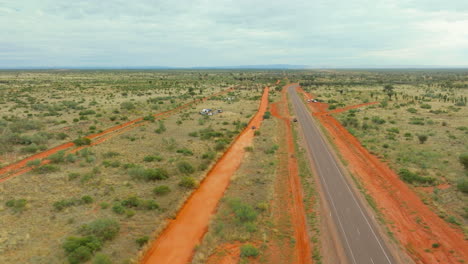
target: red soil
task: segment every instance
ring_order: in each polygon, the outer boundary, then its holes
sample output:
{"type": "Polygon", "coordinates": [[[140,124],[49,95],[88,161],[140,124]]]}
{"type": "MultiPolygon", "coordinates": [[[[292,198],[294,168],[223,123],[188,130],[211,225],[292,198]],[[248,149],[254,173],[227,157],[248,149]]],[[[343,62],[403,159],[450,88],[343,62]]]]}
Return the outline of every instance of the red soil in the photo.
{"type": "Polygon", "coordinates": [[[207,230],[211,216],[215,212],[218,202],[222,197],[230,181],[231,177],[241,164],[245,151],[245,147],[251,145],[254,135],[254,131],[251,126],[260,127],[263,117],[268,105],[268,96],[269,90],[267,86],[264,91],[258,111],[241,134],[236,138],[234,142],[212,168],[200,185],[198,189],[194,191],[178,213],[176,218],[168,225],[153,243],[150,249],[143,258],[142,263],[168,264],[187,263],[193,257],[194,249],[200,242],[207,230]]]}
{"type": "MultiPolygon", "coordinates": [[[[426,206],[410,187],[400,180],[397,174],[389,168],[389,166],[367,151],[354,136],[349,133],[335,118],[329,115],[319,114],[324,112],[324,104],[308,104],[311,110],[332,138],[343,158],[348,161],[348,168],[363,184],[365,188],[374,199],[387,222],[390,229],[416,263],[423,263],[427,264],[440,263],[448,264],[460,263],[461,260],[468,261],[468,244],[460,230],[454,228],[438,216],[426,206]],[[431,247],[435,243],[441,244],[438,248],[431,247]]],[[[310,95],[299,89],[310,99],[310,95]]]]}
{"type": "MultiPolygon", "coordinates": [[[[72,142],[68,142],[40,153],[31,156],[19,161],[6,166],[0,169],[0,183],[19,175],[31,171],[31,168],[27,168],[26,166],[28,162],[38,159],[44,159],[57,152],[71,148],[76,145],[72,142]],[[6,175],[7,173],[11,173],[10,175],[6,175]]],[[[142,125],[147,122],[142,118],[137,118],[137,119],[112,127],[99,133],[86,136],[86,138],[93,139],[108,136],[93,142],[91,146],[99,144],[107,140],[108,139],[135,127],[142,125]],[[120,133],[114,133],[118,131],[120,133]]],[[[158,119],[175,113],[181,110],[189,107],[193,104],[199,102],[204,101],[212,97],[217,96],[232,91],[234,88],[230,88],[223,91],[216,93],[204,98],[192,101],[170,110],[155,114],[153,115],[158,119]]],[[[89,146],[82,146],[70,151],[73,153],[89,146]]],[[[44,161],[40,164],[45,164],[49,161],[44,161]]]]}
{"type": "Polygon", "coordinates": [[[288,191],[292,197],[292,201],[289,204],[289,209],[294,230],[295,241],[294,250],[294,258],[293,263],[312,263],[311,248],[310,241],[307,230],[305,211],[303,201],[303,193],[298,173],[298,165],[295,156],[295,150],[291,125],[289,110],[287,106],[287,101],[286,92],[288,86],[285,86],[282,91],[282,98],[281,105],[277,104],[272,105],[271,114],[277,118],[283,121],[287,145],[286,151],[288,155],[287,164],[288,182],[289,186],[283,186],[282,189],[288,191]]]}

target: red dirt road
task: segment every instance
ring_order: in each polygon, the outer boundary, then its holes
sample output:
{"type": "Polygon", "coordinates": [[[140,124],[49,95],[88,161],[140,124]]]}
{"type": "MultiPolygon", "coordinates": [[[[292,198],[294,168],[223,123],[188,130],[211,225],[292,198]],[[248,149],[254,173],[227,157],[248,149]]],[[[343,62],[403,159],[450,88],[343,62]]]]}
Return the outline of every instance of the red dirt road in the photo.
{"type": "MultiPolygon", "coordinates": [[[[314,114],[332,138],[343,158],[348,161],[348,168],[363,184],[368,193],[373,197],[395,237],[402,245],[416,263],[432,264],[436,263],[451,264],[459,263],[468,261],[468,244],[461,231],[452,227],[427,207],[409,186],[400,180],[397,174],[375,156],[369,153],[354,136],[353,136],[333,117],[324,113],[325,105],[320,103],[308,104],[314,114]],[[440,243],[440,247],[433,248],[434,243],[440,243]]],[[[308,99],[310,95],[299,89],[308,99]]]]}
{"type": "MultiPolygon", "coordinates": [[[[290,185],[286,188],[292,197],[292,200],[289,204],[289,209],[293,226],[295,241],[293,263],[297,263],[301,264],[312,263],[311,247],[307,229],[306,218],[303,200],[303,191],[298,172],[298,165],[295,156],[295,150],[291,125],[291,119],[288,107],[286,92],[286,85],[282,91],[282,98],[281,105],[277,104],[272,105],[271,111],[273,116],[283,121],[287,144],[285,151],[287,151],[288,184],[290,185]]],[[[287,186],[283,186],[284,189],[287,186]]]]}
{"type": "MultiPolygon", "coordinates": [[[[0,183],[19,175],[31,171],[31,168],[27,167],[26,166],[28,162],[38,159],[44,159],[57,152],[69,149],[75,146],[74,142],[69,142],[31,156],[19,161],[6,166],[0,169],[0,183]]],[[[86,138],[93,139],[100,138],[106,135],[106,137],[96,141],[91,144],[93,146],[101,143],[119,134],[113,132],[123,132],[147,122],[142,118],[137,118],[137,119],[112,127],[99,133],[86,136],[86,138]]],[[[188,107],[195,103],[207,100],[211,97],[217,96],[233,90],[233,88],[230,88],[203,98],[192,101],[170,110],[154,114],[153,116],[159,119],[168,116],[188,107]]],[[[83,146],[71,151],[72,153],[89,146],[83,146]]],[[[49,162],[44,161],[40,164],[45,164],[49,162]]]]}
{"type": "Polygon", "coordinates": [[[254,133],[252,126],[260,127],[263,117],[268,105],[268,98],[269,88],[265,87],[257,115],[252,118],[248,125],[229,148],[212,168],[207,175],[198,188],[187,200],[179,212],[175,220],[170,223],[153,243],[152,246],[143,259],[141,263],[154,264],[185,264],[193,258],[194,249],[200,242],[207,230],[210,218],[215,211],[219,200],[222,198],[225,190],[229,184],[231,177],[241,164],[245,152],[244,148],[252,144],[254,133]]]}

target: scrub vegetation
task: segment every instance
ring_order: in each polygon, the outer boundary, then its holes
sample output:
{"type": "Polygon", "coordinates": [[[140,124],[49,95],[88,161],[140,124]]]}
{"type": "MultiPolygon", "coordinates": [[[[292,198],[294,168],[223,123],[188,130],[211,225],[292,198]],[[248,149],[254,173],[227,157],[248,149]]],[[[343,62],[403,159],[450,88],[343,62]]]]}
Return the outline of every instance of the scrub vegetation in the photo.
{"type": "Polygon", "coordinates": [[[467,194],[468,178],[467,166],[468,138],[468,73],[463,70],[429,70],[409,71],[387,70],[385,71],[337,71],[294,74],[306,90],[317,96],[318,100],[328,104],[329,110],[370,102],[379,102],[376,104],[333,114],[370,152],[387,162],[403,181],[413,188],[425,203],[431,207],[439,216],[455,226],[462,226],[466,233],[468,229],[468,198],[467,194]]]}
{"type": "Polygon", "coordinates": [[[0,205],[0,222],[5,223],[0,231],[0,263],[131,263],[137,259],[138,252],[162,230],[168,218],[173,218],[184,201],[203,179],[208,170],[255,113],[265,84],[275,82],[273,73],[209,71],[2,71],[0,78],[0,167],[66,142],[74,142],[75,146],[42,159],[36,159],[28,162],[31,171],[0,183],[0,191],[4,200],[0,205]],[[235,89],[199,102],[181,110],[160,117],[154,115],[224,90],[230,87],[235,89]],[[143,119],[135,125],[102,137],[92,138],[88,136],[138,118],[143,119]],[[199,113],[203,108],[222,109],[222,113],[206,116],[199,113]]]}

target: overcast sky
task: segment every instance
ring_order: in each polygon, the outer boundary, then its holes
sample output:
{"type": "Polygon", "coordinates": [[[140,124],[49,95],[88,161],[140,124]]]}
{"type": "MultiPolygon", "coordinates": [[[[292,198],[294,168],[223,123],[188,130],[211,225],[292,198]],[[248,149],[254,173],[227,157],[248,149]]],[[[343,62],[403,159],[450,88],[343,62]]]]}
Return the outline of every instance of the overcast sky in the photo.
{"type": "Polygon", "coordinates": [[[468,66],[468,0],[235,0],[61,0],[0,0],[0,68],[73,66],[78,67],[177,66],[207,66],[283,64],[310,65],[316,67],[340,67],[418,65],[468,66]]]}

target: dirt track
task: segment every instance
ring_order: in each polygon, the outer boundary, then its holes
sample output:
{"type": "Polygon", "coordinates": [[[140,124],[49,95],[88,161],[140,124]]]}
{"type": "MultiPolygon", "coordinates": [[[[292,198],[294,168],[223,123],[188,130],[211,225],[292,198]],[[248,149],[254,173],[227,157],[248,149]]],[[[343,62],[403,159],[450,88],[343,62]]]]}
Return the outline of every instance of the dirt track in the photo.
{"type": "MultiPolygon", "coordinates": [[[[366,150],[355,137],[350,134],[335,118],[324,112],[327,105],[320,103],[308,104],[311,110],[332,138],[343,158],[348,162],[348,166],[351,171],[363,184],[368,193],[373,197],[387,222],[390,229],[416,263],[423,263],[428,264],[439,263],[450,264],[468,260],[468,243],[464,238],[462,232],[452,227],[430,210],[410,188],[383,162],[366,150]],[[436,243],[440,244],[437,248],[432,245],[436,243]]],[[[314,98],[300,89],[299,89],[308,98],[314,98]]]]}
{"type": "MultiPolygon", "coordinates": [[[[287,146],[282,150],[287,152],[287,169],[288,187],[282,186],[283,191],[287,191],[292,196],[291,200],[288,204],[290,215],[292,221],[294,232],[295,242],[293,263],[299,263],[301,264],[312,263],[310,239],[308,235],[305,212],[303,201],[303,192],[298,173],[298,165],[297,163],[291,125],[291,117],[289,113],[288,104],[286,94],[286,85],[282,91],[282,100],[280,103],[272,105],[271,111],[273,116],[283,121],[283,128],[285,131],[287,146]]],[[[276,263],[274,259],[272,263],[276,263]]]]}
{"type": "MultiPolygon", "coordinates": [[[[21,175],[32,170],[32,168],[26,166],[28,162],[38,159],[45,159],[53,154],[63,150],[68,150],[76,145],[72,142],[69,142],[31,156],[19,161],[6,166],[0,169],[0,183],[19,175],[21,175]]],[[[147,122],[142,118],[137,118],[137,119],[109,128],[102,132],[86,136],[86,138],[93,139],[100,139],[92,142],[91,146],[99,144],[119,134],[135,127],[140,126],[147,122]]],[[[229,88],[225,90],[211,95],[207,97],[195,100],[182,105],[173,109],[152,115],[158,119],[159,119],[177,112],[190,106],[195,103],[207,100],[209,98],[223,94],[233,90],[233,88],[229,88]]],[[[89,146],[82,146],[69,151],[73,153],[89,146]]],[[[50,161],[44,160],[40,164],[46,164],[50,161]]]]}
{"type": "Polygon", "coordinates": [[[168,264],[187,263],[193,257],[194,249],[200,242],[207,230],[210,218],[215,211],[219,200],[223,195],[225,190],[229,184],[231,177],[241,164],[245,151],[245,147],[251,145],[254,134],[253,126],[260,127],[263,117],[268,105],[268,97],[269,89],[267,86],[264,91],[258,111],[241,134],[236,138],[234,142],[207,174],[197,190],[190,196],[175,218],[164,230],[153,243],[151,247],[143,258],[142,263],[168,264]]]}

